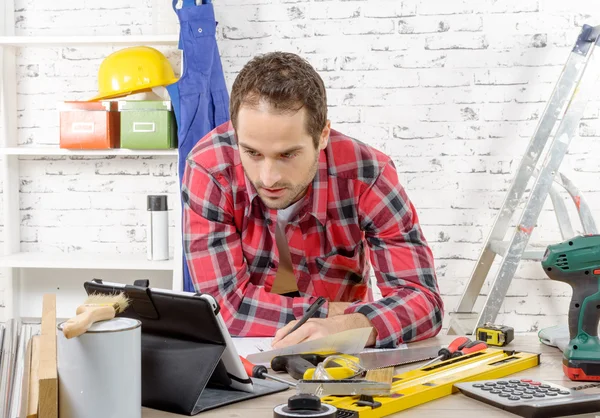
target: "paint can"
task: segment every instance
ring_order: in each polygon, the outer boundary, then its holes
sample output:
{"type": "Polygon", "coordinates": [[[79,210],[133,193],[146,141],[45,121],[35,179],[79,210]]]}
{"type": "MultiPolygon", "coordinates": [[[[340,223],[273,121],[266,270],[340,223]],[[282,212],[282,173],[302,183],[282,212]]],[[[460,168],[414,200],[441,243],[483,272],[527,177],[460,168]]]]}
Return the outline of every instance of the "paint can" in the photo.
{"type": "Polygon", "coordinates": [[[94,323],[87,332],[75,338],[67,339],[62,332],[65,321],[57,326],[57,348],[59,407],[59,418],[115,418],[120,417],[141,418],[141,322],[130,318],[115,318],[110,320],[94,323]]]}

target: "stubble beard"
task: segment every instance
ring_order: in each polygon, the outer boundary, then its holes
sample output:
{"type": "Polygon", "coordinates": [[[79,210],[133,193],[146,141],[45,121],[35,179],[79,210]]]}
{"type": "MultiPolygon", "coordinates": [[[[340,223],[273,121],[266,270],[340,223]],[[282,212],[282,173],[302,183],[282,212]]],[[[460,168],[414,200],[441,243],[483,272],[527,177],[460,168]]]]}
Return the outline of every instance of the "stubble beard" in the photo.
{"type": "Polygon", "coordinates": [[[288,184],[275,184],[271,189],[283,188],[288,189],[290,197],[280,202],[276,200],[270,203],[270,199],[261,195],[260,188],[264,185],[259,181],[253,184],[259,195],[259,196],[267,208],[275,210],[284,209],[288,207],[302,198],[306,192],[309,186],[313,182],[318,168],[319,152],[316,152],[315,158],[309,172],[308,180],[305,183],[295,186],[288,184]]]}

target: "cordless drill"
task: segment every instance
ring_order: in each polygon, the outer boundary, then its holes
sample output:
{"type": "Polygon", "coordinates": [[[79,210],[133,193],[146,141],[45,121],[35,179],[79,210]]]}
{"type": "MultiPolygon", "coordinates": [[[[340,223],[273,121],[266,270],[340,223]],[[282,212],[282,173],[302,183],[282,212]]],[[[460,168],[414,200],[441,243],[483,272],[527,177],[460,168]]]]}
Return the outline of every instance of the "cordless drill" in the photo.
{"type": "Polygon", "coordinates": [[[600,381],[600,340],[598,336],[598,325],[600,318],[600,235],[580,235],[566,241],[548,246],[541,263],[546,273],[550,279],[567,283],[572,287],[573,291],[568,314],[570,341],[564,351],[563,364],[563,370],[566,376],[572,380],[581,381],[600,381]]]}

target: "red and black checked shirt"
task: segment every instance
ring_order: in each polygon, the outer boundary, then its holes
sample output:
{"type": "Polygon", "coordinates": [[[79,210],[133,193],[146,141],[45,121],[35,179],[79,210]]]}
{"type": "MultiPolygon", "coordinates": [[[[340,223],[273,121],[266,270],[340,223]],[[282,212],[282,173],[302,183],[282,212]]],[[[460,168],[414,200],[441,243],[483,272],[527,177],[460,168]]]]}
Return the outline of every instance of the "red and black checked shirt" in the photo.
{"type": "MultiPolygon", "coordinates": [[[[188,156],[182,187],[184,203],[184,248],[191,276],[197,291],[213,295],[220,305],[222,316],[233,336],[273,336],[278,329],[294,319],[300,318],[317,297],[322,296],[331,301],[353,302],[344,313],[363,313],[378,331],[376,347],[394,347],[401,343],[423,339],[437,335],[442,325],[443,303],[439,293],[432,253],[423,236],[415,210],[399,182],[393,161],[381,152],[332,130],[328,146],[320,153],[318,170],[298,214],[285,229],[300,297],[288,297],[269,292],[276,276],[279,258],[275,235],[277,212],[264,206],[255,189],[244,174],[232,126],[229,122],[218,127],[201,139],[188,156]],[[369,261],[373,268],[382,297],[374,302],[369,277],[369,261]]],[[[327,317],[327,302],[315,317],[327,317]]]]}

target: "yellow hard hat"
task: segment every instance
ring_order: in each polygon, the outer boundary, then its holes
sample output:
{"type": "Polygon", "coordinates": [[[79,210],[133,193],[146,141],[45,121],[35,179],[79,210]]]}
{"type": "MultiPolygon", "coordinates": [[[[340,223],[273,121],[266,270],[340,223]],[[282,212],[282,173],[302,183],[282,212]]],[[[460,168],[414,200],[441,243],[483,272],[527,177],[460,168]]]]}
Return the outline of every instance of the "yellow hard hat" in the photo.
{"type": "Polygon", "coordinates": [[[164,55],[155,48],[144,46],[137,46],[121,49],[107,56],[101,64],[98,73],[98,82],[99,94],[88,101],[93,101],[113,98],[127,95],[136,92],[154,87],[170,85],[177,81],[172,67],[164,55]]]}

